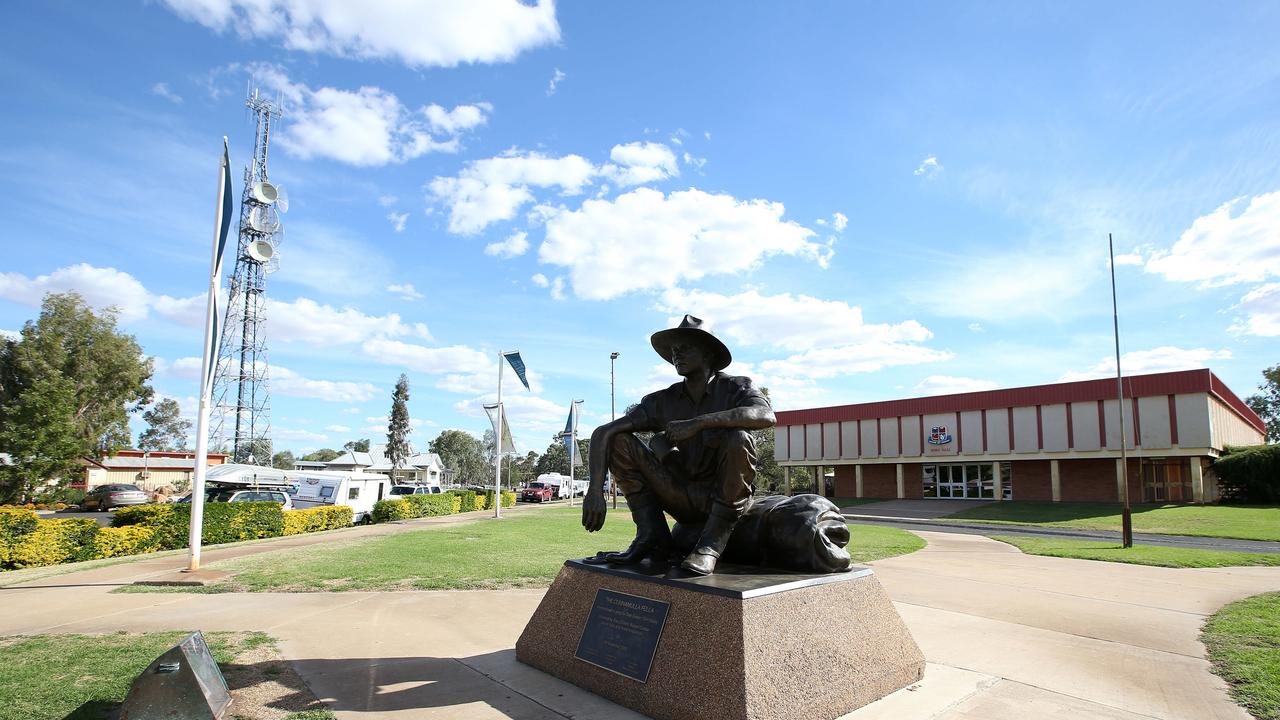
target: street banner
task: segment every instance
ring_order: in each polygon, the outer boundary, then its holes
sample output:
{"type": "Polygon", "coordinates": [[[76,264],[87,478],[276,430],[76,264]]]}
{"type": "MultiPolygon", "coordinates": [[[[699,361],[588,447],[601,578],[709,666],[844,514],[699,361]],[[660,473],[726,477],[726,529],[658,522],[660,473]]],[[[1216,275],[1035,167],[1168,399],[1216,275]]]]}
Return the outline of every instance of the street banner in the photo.
{"type": "Polygon", "coordinates": [[[572,467],[582,464],[576,441],[580,408],[583,400],[573,400],[571,404],[569,414],[564,431],[561,435],[572,467]]]}
{"type": "Polygon", "coordinates": [[[500,454],[514,453],[516,451],[510,430],[510,425],[505,416],[505,409],[503,406],[500,411],[498,403],[483,405],[496,435],[499,431],[499,416],[501,419],[501,428],[502,440],[500,454]]]}
{"type": "Polygon", "coordinates": [[[530,388],[526,375],[526,370],[524,362],[518,351],[502,353],[511,366],[526,389],[529,390],[530,388]]]}

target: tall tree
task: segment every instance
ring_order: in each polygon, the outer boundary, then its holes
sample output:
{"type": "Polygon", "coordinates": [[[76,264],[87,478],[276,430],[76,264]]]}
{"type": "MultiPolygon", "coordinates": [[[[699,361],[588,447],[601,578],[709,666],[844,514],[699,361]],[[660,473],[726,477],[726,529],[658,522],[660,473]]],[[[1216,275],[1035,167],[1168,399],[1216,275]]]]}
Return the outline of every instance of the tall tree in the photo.
{"type": "Polygon", "coordinates": [[[284,450],[273,455],[272,460],[272,467],[279,469],[288,470],[292,469],[295,461],[293,453],[288,450],[284,450]]]}
{"type": "Polygon", "coordinates": [[[1246,402],[1263,420],[1266,424],[1268,441],[1273,443],[1280,442],[1280,364],[1263,370],[1264,383],[1259,388],[1260,392],[1247,398],[1246,402]]]}
{"type": "Polygon", "coordinates": [[[409,447],[407,436],[411,433],[410,420],[407,404],[409,397],[409,384],[406,374],[401,374],[396,384],[393,394],[393,399],[388,426],[386,455],[392,466],[393,470],[400,468],[405,464],[409,456],[409,447]]]}
{"type": "Polygon", "coordinates": [[[368,452],[370,445],[370,439],[360,439],[347,442],[343,446],[345,450],[356,452],[368,452]]]}
{"type": "Polygon", "coordinates": [[[442,431],[429,445],[430,452],[438,454],[446,467],[454,472],[455,481],[461,484],[484,484],[492,471],[492,465],[486,463],[482,441],[468,432],[450,429],[442,431]]]}
{"type": "MultiPolygon", "coordinates": [[[[766,428],[752,431],[755,442],[757,453],[757,475],[756,488],[772,493],[780,493],[784,490],[783,472],[775,457],[775,437],[774,428],[766,428]]],[[[763,395],[769,400],[769,391],[767,387],[761,389],[763,395]]]]}
{"type": "Polygon", "coordinates": [[[12,463],[4,472],[2,493],[22,493],[33,483],[55,480],[73,472],[78,456],[101,457],[130,444],[129,416],[149,403],[153,393],[148,384],[153,366],[133,337],[117,331],[115,309],[95,313],[77,293],[46,294],[38,319],[26,322],[17,340],[5,340],[0,348],[0,451],[10,454],[12,463]]]}
{"type": "Polygon", "coordinates": [[[323,448],[304,455],[300,460],[319,462],[328,462],[338,457],[341,454],[329,448],[323,448]]]}
{"type": "Polygon", "coordinates": [[[187,438],[192,426],[191,422],[181,417],[179,402],[170,398],[165,398],[143,413],[143,419],[149,426],[139,437],[138,448],[143,450],[162,451],[185,451],[187,447],[187,438]]]}

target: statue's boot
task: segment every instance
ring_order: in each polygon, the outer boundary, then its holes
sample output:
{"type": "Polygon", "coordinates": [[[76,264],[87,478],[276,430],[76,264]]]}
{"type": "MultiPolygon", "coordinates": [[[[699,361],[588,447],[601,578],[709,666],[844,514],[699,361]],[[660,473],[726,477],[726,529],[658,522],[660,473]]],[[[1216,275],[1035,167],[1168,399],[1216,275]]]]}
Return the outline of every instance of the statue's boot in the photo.
{"type": "Polygon", "coordinates": [[[729,506],[714,501],[710,514],[693,551],[688,554],[679,567],[684,570],[697,575],[708,575],[714,572],[717,563],[727,544],[739,517],[739,513],[729,506]]]}
{"type": "Polygon", "coordinates": [[[585,562],[600,564],[606,563],[621,564],[643,564],[651,567],[641,567],[645,570],[656,570],[659,563],[665,568],[666,559],[671,551],[671,535],[665,517],[655,498],[652,494],[646,492],[627,495],[627,502],[637,529],[636,537],[627,549],[621,552],[599,553],[594,557],[586,559],[585,562]]]}

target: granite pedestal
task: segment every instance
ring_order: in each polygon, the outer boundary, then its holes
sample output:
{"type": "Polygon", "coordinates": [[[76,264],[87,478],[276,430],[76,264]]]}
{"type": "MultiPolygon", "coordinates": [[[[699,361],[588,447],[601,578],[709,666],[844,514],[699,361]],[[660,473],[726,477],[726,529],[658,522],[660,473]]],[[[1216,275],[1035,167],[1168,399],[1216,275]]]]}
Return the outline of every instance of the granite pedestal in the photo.
{"type": "Polygon", "coordinates": [[[721,567],[710,577],[683,579],[653,578],[625,568],[567,561],[518,640],[515,653],[520,661],[658,720],[764,718],[819,720],[836,718],[921,679],[925,659],[870,568],[856,566],[851,572],[819,575],[761,572],[756,568],[721,567]],[[575,656],[595,657],[581,648],[596,639],[599,617],[587,622],[602,589],[600,611],[607,600],[630,595],[636,635],[659,633],[650,661],[641,649],[630,669],[606,668],[575,656]],[[646,628],[642,611],[653,615],[652,607],[665,611],[665,617],[646,628]]]}

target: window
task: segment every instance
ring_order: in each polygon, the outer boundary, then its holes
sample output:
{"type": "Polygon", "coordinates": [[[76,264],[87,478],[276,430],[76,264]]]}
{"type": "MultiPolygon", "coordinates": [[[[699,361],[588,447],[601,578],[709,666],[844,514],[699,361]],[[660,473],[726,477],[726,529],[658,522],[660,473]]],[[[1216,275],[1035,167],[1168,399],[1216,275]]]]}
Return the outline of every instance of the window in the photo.
{"type": "Polygon", "coordinates": [[[321,498],[325,499],[332,498],[335,489],[331,486],[321,486],[319,494],[321,498]]]}
{"type": "MultiPolygon", "coordinates": [[[[962,499],[995,499],[995,472],[991,463],[969,463],[971,464],[922,465],[922,495],[926,498],[962,499]]],[[[1011,488],[1008,481],[1009,463],[999,463],[1003,480],[1002,491],[1005,499],[1011,499],[1011,488]]]]}
{"type": "Polygon", "coordinates": [[[350,500],[355,500],[359,498],[360,492],[360,488],[354,486],[349,489],[348,498],[350,500]]]}

